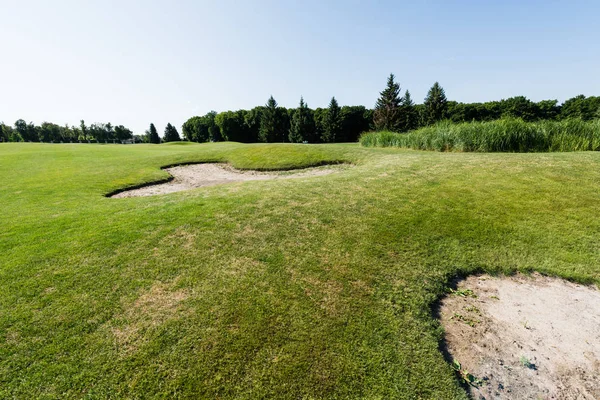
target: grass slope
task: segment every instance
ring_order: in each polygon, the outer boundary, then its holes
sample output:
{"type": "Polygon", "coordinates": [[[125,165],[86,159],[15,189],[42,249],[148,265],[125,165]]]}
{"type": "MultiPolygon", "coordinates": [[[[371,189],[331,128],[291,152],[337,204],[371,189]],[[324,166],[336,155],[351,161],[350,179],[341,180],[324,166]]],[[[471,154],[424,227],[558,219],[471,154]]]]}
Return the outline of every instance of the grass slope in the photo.
{"type": "Polygon", "coordinates": [[[466,396],[438,348],[442,330],[432,316],[432,304],[441,296],[453,276],[481,271],[496,273],[533,270],[589,283],[600,283],[599,153],[502,154],[430,153],[393,149],[368,149],[353,145],[249,145],[223,143],[195,145],[80,145],[0,144],[0,205],[0,398],[421,398],[454,399],[466,396]],[[280,169],[344,161],[356,166],[334,175],[293,180],[245,182],[147,198],[109,199],[103,195],[121,187],[165,178],[160,166],[191,161],[227,161],[239,168],[280,169]]]}

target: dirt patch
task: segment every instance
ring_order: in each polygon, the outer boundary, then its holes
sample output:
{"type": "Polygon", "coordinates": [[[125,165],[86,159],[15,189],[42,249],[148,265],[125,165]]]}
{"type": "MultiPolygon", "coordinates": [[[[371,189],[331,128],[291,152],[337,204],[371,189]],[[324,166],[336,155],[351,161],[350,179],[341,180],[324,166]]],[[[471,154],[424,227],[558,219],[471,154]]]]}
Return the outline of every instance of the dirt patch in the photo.
{"type": "Polygon", "coordinates": [[[298,178],[320,176],[327,175],[340,170],[340,166],[335,167],[331,166],[308,168],[296,171],[269,172],[249,171],[237,170],[224,164],[208,163],[197,164],[178,166],[164,169],[172,175],[173,179],[169,182],[151,185],[140,188],[123,191],[109,197],[117,198],[149,196],[183,191],[201,187],[218,185],[227,183],[260,180],[298,178]]]}
{"type": "Polygon", "coordinates": [[[442,301],[439,310],[441,321],[445,329],[445,342],[449,357],[474,399],[600,399],[600,290],[536,274],[530,277],[520,275],[508,278],[498,278],[487,276],[474,276],[460,282],[455,290],[442,301]]]}
{"type": "Polygon", "coordinates": [[[178,317],[181,310],[182,303],[189,297],[189,293],[184,290],[173,291],[169,285],[162,283],[156,283],[146,292],[141,294],[133,303],[124,306],[125,309],[123,315],[119,318],[123,323],[112,328],[112,332],[117,343],[122,350],[126,353],[136,349],[143,341],[144,333],[164,323],[168,320],[178,317]]]}

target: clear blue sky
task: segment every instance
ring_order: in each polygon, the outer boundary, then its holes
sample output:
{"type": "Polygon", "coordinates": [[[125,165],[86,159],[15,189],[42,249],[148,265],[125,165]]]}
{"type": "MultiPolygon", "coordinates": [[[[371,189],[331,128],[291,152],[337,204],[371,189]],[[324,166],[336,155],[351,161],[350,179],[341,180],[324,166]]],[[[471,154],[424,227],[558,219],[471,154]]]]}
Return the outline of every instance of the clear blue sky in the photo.
{"type": "Polygon", "coordinates": [[[161,132],[168,121],[179,127],[188,117],[215,111],[234,110],[264,104],[271,93],[282,106],[295,107],[302,95],[311,107],[326,106],[333,95],[341,104],[373,106],[391,71],[395,74],[403,89],[409,89],[415,101],[420,103],[435,80],[442,84],[449,99],[465,102],[496,100],[522,94],[534,100],[555,99],[562,101],[577,94],[600,95],[600,1],[509,0],[337,1],[191,1],[0,0],[0,120],[11,124],[19,118],[38,123],[78,124],[78,120],[123,124],[141,134],[152,121],[161,132]]]}

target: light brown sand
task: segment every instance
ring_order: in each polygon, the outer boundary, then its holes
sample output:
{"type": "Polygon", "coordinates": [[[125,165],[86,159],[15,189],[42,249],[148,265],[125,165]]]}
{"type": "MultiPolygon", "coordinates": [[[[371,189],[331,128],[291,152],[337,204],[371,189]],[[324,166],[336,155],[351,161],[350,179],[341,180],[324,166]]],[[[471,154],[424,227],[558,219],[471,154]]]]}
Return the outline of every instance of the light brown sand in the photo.
{"type": "Polygon", "coordinates": [[[479,380],[469,389],[474,399],[600,399],[600,293],[597,289],[537,275],[530,277],[520,275],[512,278],[498,278],[487,276],[473,276],[459,283],[457,290],[442,301],[440,309],[440,317],[445,330],[445,341],[449,355],[461,365],[462,375],[469,373],[479,380]],[[476,297],[472,297],[464,289],[470,289],[476,297]]]}
{"type": "Polygon", "coordinates": [[[331,166],[325,167],[308,168],[294,172],[289,171],[283,172],[269,172],[247,171],[236,170],[223,164],[210,163],[198,164],[179,166],[165,169],[175,178],[169,182],[147,186],[141,188],[123,191],[110,197],[116,198],[149,196],[177,192],[201,187],[218,185],[235,182],[258,180],[299,178],[327,175],[340,170],[340,167],[335,167],[331,166]]]}

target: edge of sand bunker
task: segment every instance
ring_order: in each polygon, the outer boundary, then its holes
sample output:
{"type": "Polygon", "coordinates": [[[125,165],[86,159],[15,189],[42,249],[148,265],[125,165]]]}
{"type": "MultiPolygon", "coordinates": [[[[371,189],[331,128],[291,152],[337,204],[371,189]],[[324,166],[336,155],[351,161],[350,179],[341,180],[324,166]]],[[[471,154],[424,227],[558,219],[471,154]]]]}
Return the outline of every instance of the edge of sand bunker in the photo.
{"type": "Polygon", "coordinates": [[[140,185],[121,189],[109,193],[105,197],[114,198],[141,197],[172,193],[190,190],[198,188],[239,182],[265,180],[288,179],[324,176],[340,171],[347,166],[341,163],[323,165],[291,170],[265,171],[236,169],[227,164],[219,163],[190,163],[188,164],[173,165],[161,168],[170,174],[169,178],[140,185]]]}
{"type": "Polygon", "coordinates": [[[445,332],[442,350],[450,362],[473,399],[600,399],[600,292],[597,288],[573,283],[560,279],[534,274],[530,276],[494,277],[487,275],[472,276],[457,282],[456,288],[439,302],[438,315],[445,332]]]}

